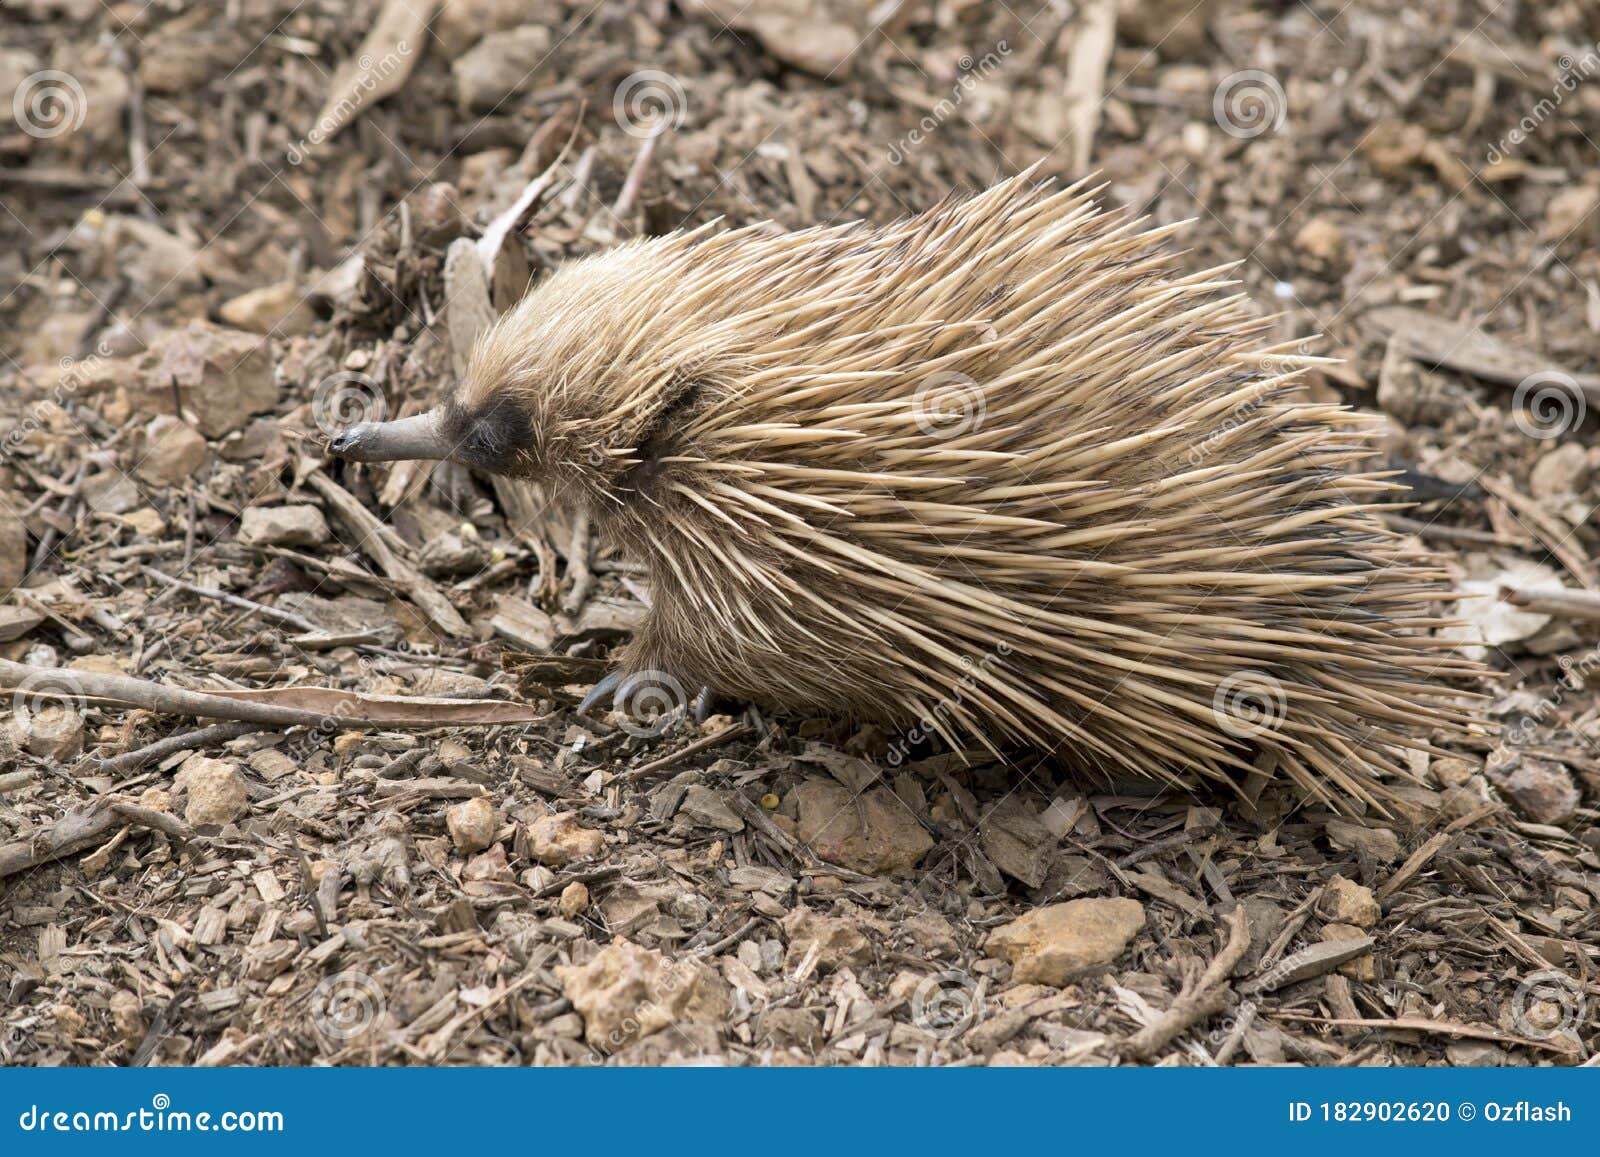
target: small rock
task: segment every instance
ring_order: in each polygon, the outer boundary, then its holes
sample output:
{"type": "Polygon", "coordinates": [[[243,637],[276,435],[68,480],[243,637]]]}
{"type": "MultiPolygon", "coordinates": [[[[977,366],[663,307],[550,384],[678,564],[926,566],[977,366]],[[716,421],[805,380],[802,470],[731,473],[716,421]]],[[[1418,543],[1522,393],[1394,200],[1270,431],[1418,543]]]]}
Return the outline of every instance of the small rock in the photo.
{"type": "MultiPolygon", "coordinates": [[[[468,884],[482,884],[486,882],[510,882],[513,878],[504,847],[496,843],[491,843],[486,850],[467,859],[462,870],[462,880],[468,884]]],[[[473,894],[473,889],[468,888],[469,894],[473,894]]],[[[456,832],[452,830],[452,837],[456,837],[456,832]]]]}
{"type": "Polygon", "coordinates": [[[1546,242],[1559,245],[1565,243],[1582,250],[1600,231],[1600,187],[1587,184],[1573,184],[1552,195],[1547,204],[1539,238],[1546,242]]]}
{"type": "Polygon", "coordinates": [[[268,507],[247,507],[242,514],[238,537],[241,542],[254,545],[287,546],[315,546],[324,543],[329,535],[329,528],[320,509],[309,505],[268,507]]]}
{"type": "Polygon", "coordinates": [[[244,815],[248,807],[248,795],[245,781],[233,765],[223,760],[198,756],[185,762],[176,778],[177,784],[187,792],[185,819],[193,826],[229,824],[244,815]]]}
{"type": "Polygon", "coordinates": [[[490,553],[487,545],[476,537],[464,537],[451,531],[425,541],[418,553],[418,564],[426,574],[436,577],[450,577],[478,573],[489,563],[490,553]]]}
{"type": "Polygon", "coordinates": [[[559,0],[443,0],[431,29],[446,58],[455,59],[486,34],[502,32],[525,24],[538,24],[548,28],[558,26],[566,17],[559,0]]]}
{"type": "Polygon", "coordinates": [[[1430,764],[1429,770],[1435,782],[1442,788],[1459,787],[1471,781],[1478,772],[1480,765],[1477,761],[1454,757],[1435,759],[1430,764]]]}
{"type": "Polygon", "coordinates": [[[551,40],[549,30],[536,25],[523,25],[506,31],[491,33],[452,63],[451,70],[455,79],[458,101],[463,109],[483,111],[493,108],[507,97],[530,89],[539,82],[537,70],[549,53],[551,40]]]}
{"type": "Polygon", "coordinates": [[[745,821],[726,803],[719,793],[703,785],[694,785],[689,787],[679,808],[679,814],[685,815],[699,826],[734,833],[744,831],[745,821]]]}
{"type": "Polygon", "coordinates": [[[1025,801],[1014,795],[1006,798],[985,815],[980,823],[979,846],[1000,871],[1018,880],[1030,888],[1039,888],[1044,882],[1055,851],[1055,838],[1025,801]]]}
{"type": "Polygon", "coordinates": [[[750,3],[745,0],[687,0],[687,11],[706,14],[722,26],[753,36],[776,59],[819,77],[831,77],[847,64],[867,35],[868,6],[849,0],[765,0],[761,3],[750,3]]]}
{"type": "Polygon", "coordinates": [[[572,881],[561,892],[558,902],[558,910],[564,918],[571,919],[586,909],[590,902],[590,894],[585,884],[581,881],[572,881]]]}
{"type": "Polygon", "coordinates": [[[632,936],[642,928],[655,922],[661,916],[661,905],[669,900],[669,891],[657,885],[638,885],[625,881],[620,881],[610,888],[599,906],[600,914],[613,935],[625,937],[632,936]]]}
{"type": "Polygon", "coordinates": [[[1114,961],[1144,926],[1145,914],[1141,902],[1125,898],[1081,898],[1032,910],[1016,920],[994,929],[984,947],[987,955],[1009,959],[1014,967],[1013,979],[1019,983],[1035,983],[1062,986],[1077,972],[1114,961]]]}
{"type": "Polygon", "coordinates": [[[1389,864],[1400,858],[1402,849],[1397,834],[1390,829],[1382,827],[1371,827],[1347,821],[1334,819],[1327,822],[1326,829],[1330,841],[1336,848],[1359,851],[1369,856],[1378,864],[1389,864]]]}
{"type": "Polygon", "coordinates": [[[1483,1068],[1504,1066],[1508,1057],[1505,1050],[1489,1042],[1475,1041],[1456,1041],[1445,1044],[1445,1056],[1453,1067],[1483,1068]]]}
{"type": "Polygon", "coordinates": [[[900,800],[889,789],[880,787],[856,796],[838,782],[816,778],[806,780],[794,789],[793,798],[798,811],[798,838],[824,860],[867,874],[886,874],[911,869],[933,845],[933,840],[900,800]]]}
{"type": "Polygon", "coordinates": [[[1335,265],[1343,260],[1346,250],[1346,242],[1344,232],[1332,217],[1319,215],[1311,218],[1297,233],[1294,240],[1295,246],[1308,256],[1327,265],[1335,265]]]}
{"type": "Polygon", "coordinates": [[[142,1013],[142,1003],[133,992],[120,988],[109,997],[108,1005],[113,1027],[121,1041],[126,1045],[135,1046],[144,1038],[146,1028],[142,1013]]]}
{"type": "Polygon", "coordinates": [[[1381,916],[1381,909],[1372,891],[1364,886],[1336,874],[1329,883],[1319,902],[1319,911],[1331,920],[1364,929],[1372,928],[1381,916]]]}
{"type": "Polygon", "coordinates": [[[27,531],[21,516],[17,513],[25,504],[0,491],[0,599],[22,583],[27,571],[29,558],[27,531]]]}
{"type": "Polygon", "coordinates": [[[583,1017],[587,1042],[607,1055],[669,1026],[688,1024],[720,1025],[730,1009],[728,986],[716,972],[697,960],[670,960],[658,951],[642,947],[622,938],[605,946],[586,964],[556,966],[554,972],[565,996],[583,1017]]]}
{"type": "Polygon", "coordinates": [[[1586,448],[1579,441],[1564,442],[1543,454],[1529,472],[1529,489],[1533,497],[1543,502],[1553,503],[1583,493],[1587,487],[1592,472],[1586,448]]]}
{"type": "Polygon", "coordinates": [[[134,406],[140,413],[172,413],[175,391],[185,411],[194,413],[200,432],[213,440],[244,427],[252,416],[275,408],[279,397],[266,341],[259,335],[195,320],[184,328],[170,332],[139,360],[140,391],[134,406]]]}
{"type": "Polygon", "coordinates": [[[540,818],[525,826],[524,833],[527,854],[539,862],[552,867],[561,867],[578,860],[590,858],[600,853],[604,846],[604,837],[600,832],[583,827],[573,813],[557,813],[540,818]]]}
{"type": "Polygon", "coordinates": [[[791,911],[781,922],[788,940],[786,967],[794,969],[815,949],[820,968],[830,969],[845,965],[866,965],[874,960],[873,944],[861,930],[857,921],[821,913],[803,906],[791,911]]]}
{"type": "Polygon", "coordinates": [[[239,329],[262,335],[295,336],[309,331],[315,321],[315,316],[297,285],[289,280],[251,290],[223,304],[218,311],[222,320],[239,329]]]}
{"type": "MultiPolygon", "coordinates": [[[[1368,950],[1336,965],[1339,973],[1352,979],[1362,981],[1370,981],[1376,979],[1376,962],[1372,953],[1368,950]]],[[[1368,934],[1354,924],[1342,922],[1332,922],[1323,927],[1321,937],[1322,943],[1345,943],[1368,940],[1368,934]]]]}
{"type": "Polygon", "coordinates": [[[83,751],[85,735],[85,722],[78,710],[67,703],[48,703],[29,709],[22,723],[22,741],[24,749],[35,756],[57,761],[69,760],[77,757],[83,751]]]}
{"type": "Polygon", "coordinates": [[[151,787],[144,790],[139,797],[139,805],[150,810],[165,813],[172,813],[172,796],[170,792],[164,789],[151,787]]]}
{"type": "Polygon", "coordinates": [[[469,854],[485,851],[493,842],[496,824],[493,806],[487,798],[478,797],[463,801],[446,809],[446,824],[453,843],[459,851],[469,854]]]}
{"type": "Polygon", "coordinates": [[[112,514],[125,514],[143,505],[144,500],[136,484],[128,475],[117,469],[110,469],[90,475],[82,481],[80,491],[89,509],[97,513],[112,514]]]}
{"type": "Polygon", "coordinates": [[[149,422],[144,431],[144,438],[135,472],[140,478],[154,485],[178,485],[190,478],[209,462],[210,452],[206,441],[194,427],[172,415],[158,415],[149,422]]]}
{"type": "Polygon", "coordinates": [[[1487,770],[1491,781],[1513,804],[1521,814],[1535,823],[1559,825],[1571,820],[1581,803],[1581,796],[1571,774],[1564,765],[1557,762],[1522,756],[1509,767],[1498,769],[1491,765],[1487,770]]]}

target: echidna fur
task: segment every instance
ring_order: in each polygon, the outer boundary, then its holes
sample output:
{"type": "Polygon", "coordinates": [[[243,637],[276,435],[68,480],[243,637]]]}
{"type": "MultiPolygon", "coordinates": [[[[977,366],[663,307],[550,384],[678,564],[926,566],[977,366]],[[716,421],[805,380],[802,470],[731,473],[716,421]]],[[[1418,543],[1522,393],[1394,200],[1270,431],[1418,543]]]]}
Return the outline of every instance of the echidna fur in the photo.
{"type": "Polygon", "coordinates": [[[957,746],[1027,743],[1104,773],[1138,772],[1192,788],[1207,780],[1237,786],[1251,768],[1277,771],[1318,800],[1382,806],[1389,782],[1407,777],[1406,751],[1465,730],[1473,715],[1447,681],[1479,672],[1433,634],[1448,586],[1441,568],[1379,521],[1399,488],[1364,465],[1372,452],[1372,422],[1340,406],[1304,401],[1296,381],[1315,360],[1264,340],[1272,320],[1251,317],[1223,267],[1184,274],[1162,241],[1173,231],[1099,209],[1087,189],[1050,190],[1029,173],[895,224],[689,232],[631,243],[556,270],[492,328],[442,419],[464,458],[573,494],[650,569],[652,608],[619,660],[623,673],[651,672],[764,705],[932,730],[957,746]]]}

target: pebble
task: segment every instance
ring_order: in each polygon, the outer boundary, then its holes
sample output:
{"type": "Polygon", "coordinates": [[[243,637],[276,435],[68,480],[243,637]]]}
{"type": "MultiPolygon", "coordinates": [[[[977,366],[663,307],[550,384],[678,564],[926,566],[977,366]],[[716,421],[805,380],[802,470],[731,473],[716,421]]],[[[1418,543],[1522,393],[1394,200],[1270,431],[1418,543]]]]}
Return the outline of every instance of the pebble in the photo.
{"type": "Polygon", "coordinates": [[[321,509],[308,505],[269,507],[250,507],[243,510],[238,537],[240,541],[248,544],[292,547],[321,545],[329,537],[329,529],[321,509]]]}
{"type": "Polygon", "coordinates": [[[835,781],[812,778],[794,788],[793,798],[798,811],[798,838],[824,860],[866,874],[888,874],[911,869],[933,845],[933,841],[918,821],[888,789],[879,787],[857,796],[835,781]]]}
{"type": "Polygon", "coordinates": [[[583,881],[573,881],[564,888],[559,897],[558,909],[564,918],[570,919],[582,912],[589,906],[590,900],[589,891],[583,881]]]}
{"type": "Polygon", "coordinates": [[[90,510],[102,514],[125,514],[145,504],[143,498],[135,482],[120,470],[114,468],[92,474],[84,479],[80,487],[80,493],[90,510]]]}
{"type": "Polygon", "coordinates": [[[1402,850],[1398,836],[1390,829],[1382,827],[1370,827],[1347,821],[1332,819],[1327,822],[1326,831],[1331,842],[1336,848],[1359,851],[1371,857],[1377,864],[1389,864],[1400,858],[1402,850]]]}
{"type": "Polygon", "coordinates": [[[245,814],[249,805],[246,783],[235,767],[227,761],[200,756],[186,760],[175,779],[176,785],[186,791],[185,819],[193,826],[231,823],[245,814]]]}
{"type": "Polygon", "coordinates": [[[27,713],[21,737],[22,745],[27,752],[38,757],[59,761],[74,759],[83,752],[85,736],[85,722],[78,710],[69,704],[49,703],[36,706],[27,713]]]}
{"type": "Polygon", "coordinates": [[[985,815],[980,823],[979,843],[982,850],[1001,872],[1018,880],[1031,889],[1043,885],[1054,856],[1056,838],[1026,802],[1017,796],[1009,796],[985,815]]]}
{"type": "Polygon", "coordinates": [[[1008,959],[1013,965],[1013,980],[1019,983],[1039,983],[1060,987],[1082,970],[1114,961],[1144,926],[1145,914],[1142,903],[1129,898],[1081,898],[1032,910],[1016,920],[996,928],[989,936],[985,950],[990,956],[1008,959]]]}
{"type": "Polygon", "coordinates": [[[315,316],[297,285],[291,281],[284,281],[250,290],[224,303],[219,310],[219,316],[230,325],[255,334],[291,337],[307,332],[315,322],[315,316]]]}
{"type": "MultiPolygon", "coordinates": [[[[1338,964],[1337,972],[1354,980],[1369,981],[1376,978],[1376,963],[1370,949],[1338,964]]],[[[1336,944],[1370,940],[1362,928],[1348,922],[1331,922],[1322,929],[1321,938],[1322,943],[1336,944]]]]}
{"type": "Polygon", "coordinates": [[[492,844],[497,824],[492,804],[486,797],[476,797],[451,806],[446,809],[446,825],[453,843],[459,851],[468,854],[484,851],[492,844]]]}
{"type": "Polygon", "coordinates": [[[1562,763],[1523,756],[1508,768],[1488,767],[1489,778],[1524,817],[1536,823],[1552,825],[1561,825],[1572,819],[1581,804],[1581,796],[1571,774],[1562,763]]]}
{"type": "Polygon", "coordinates": [[[716,791],[703,785],[693,785],[688,788],[679,809],[679,814],[686,816],[698,826],[733,833],[743,832],[745,825],[744,821],[716,791]]]}
{"type": "Polygon", "coordinates": [[[1373,928],[1381,916],[1381,909],[1372,891],[1364,886],[1336,874],[1329,883],[1318,904],[1318,908],[1322,915],[1334,921],[1365,929],[1373,928]]]}
{"type": "Polygon", "coordinates": [[[788,940],[786,968],[795,969],[814,951],[817,955],[817,963],[821,968],[830,969],[845,965],[863,965],[871,963],[875,956],[872,943],[861,930],[858,921],[821,913],[805,907],[798,907],[780,921],[788,940]]]}
{"type": "Polygon", "coordinates": [[[588,1044],[609,1054],[663,1029],[688,1024],[721,1025],[726,1019],[730,1005],[728,986],[714,970],[697,960],[670,960],[661,953],[620,938],[605,946],[588,963],[558,966],[553,970],[564,994],[583,1019],[588,1044]]]}
{"type": "Polygon", "coordinates": [[[491,33],[451,64],[458,100],[463,109],[483,111],[492,108],[507,97],[538,84],[537,68],[549,53],[551,36],[545,28],[534,25],[524,25],[502,32],[491,33]]]}
{"type": "Polygon", "coordinates": [[[526,850],[530,857],[550,867],[562,867],[572,862],[598,855],[604,846],[604,838],[601,832],[582,827],[574,813],[557,813],[539,818],[524,827],[526,850]]]}
{"type": "Polygon", "coordinates": [[[153,418],[145,428],[140,457],[134,469],[139,478],[154,485],[179,485],[205,467],[211,458],[209,448],[203,436],[192,426],[175,416],[163,414],[153,418]]]}
{"type": "Polygon", "coordinates": [[[27,531],[24,523],[18,512],[25,504],[14,496],[0,491],[0,598],[21,584],[27,570],[29,560],[27,531]]]}
{"type": "Polygon", "coordinates": [[[134,407],[142,413],[171,413],[175,392],[186,410],[193,413],[201,433],[214,440],[245,426],[253,416],[276,407],[281,389],[274,379],[268,347],[262,336],[197,320],[168,334],[139,361],[140,394],[134,407]]]}

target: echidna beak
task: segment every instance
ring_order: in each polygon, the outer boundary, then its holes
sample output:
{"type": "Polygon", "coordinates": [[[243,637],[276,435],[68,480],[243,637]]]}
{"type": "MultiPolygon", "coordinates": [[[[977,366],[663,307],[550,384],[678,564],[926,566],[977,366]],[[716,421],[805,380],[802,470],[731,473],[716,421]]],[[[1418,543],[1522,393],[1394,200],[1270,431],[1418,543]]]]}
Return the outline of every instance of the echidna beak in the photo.
{"type": "Polygon", "coordinates": [[[425,459],[445,459],[451,457],[451,448],[442,431],[441,410],[436,408],[425,413],[390,422],[362,422],[343,430],[329,441],[329,452],[338,457],[352,462],[377,462],[425,459]]]}

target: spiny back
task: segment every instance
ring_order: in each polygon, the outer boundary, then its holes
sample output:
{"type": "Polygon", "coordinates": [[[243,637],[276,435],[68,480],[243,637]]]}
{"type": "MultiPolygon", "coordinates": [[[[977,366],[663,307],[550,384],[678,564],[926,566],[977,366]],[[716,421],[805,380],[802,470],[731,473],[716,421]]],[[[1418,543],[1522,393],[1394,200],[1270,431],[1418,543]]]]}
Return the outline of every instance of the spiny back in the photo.
{"type": "Polygon", "coordinates": [[[1217,269],[1179,276],[1158,241],[1168,232],[1099,211],[1083,191],[1042,192],[1025,176],[893,226],[687,234],[630,245],[560,271],[506,319],[478,358],[478,381],[508,383],[535,413],[548,471],[582,490],[651,564],[654,608],[623,662],[771,705],[842,712],[939,733],[954,743],[1024,740],[1103,769],[1127,768],[1189,784],[1202,777],[1235,783],[1258,749],[1310,795],[1380,802],[1379,773],[1405,774],[1397,749],[1468,722],[1438,679],[1477,671],[1429,637],[1444,577],[1374,518],[1394,487],[1359,467],[1371,450],[1368,424],[1340,407],[1294,401],[1294,379],[1312,361],[1269,346],[1217,269]]]}

